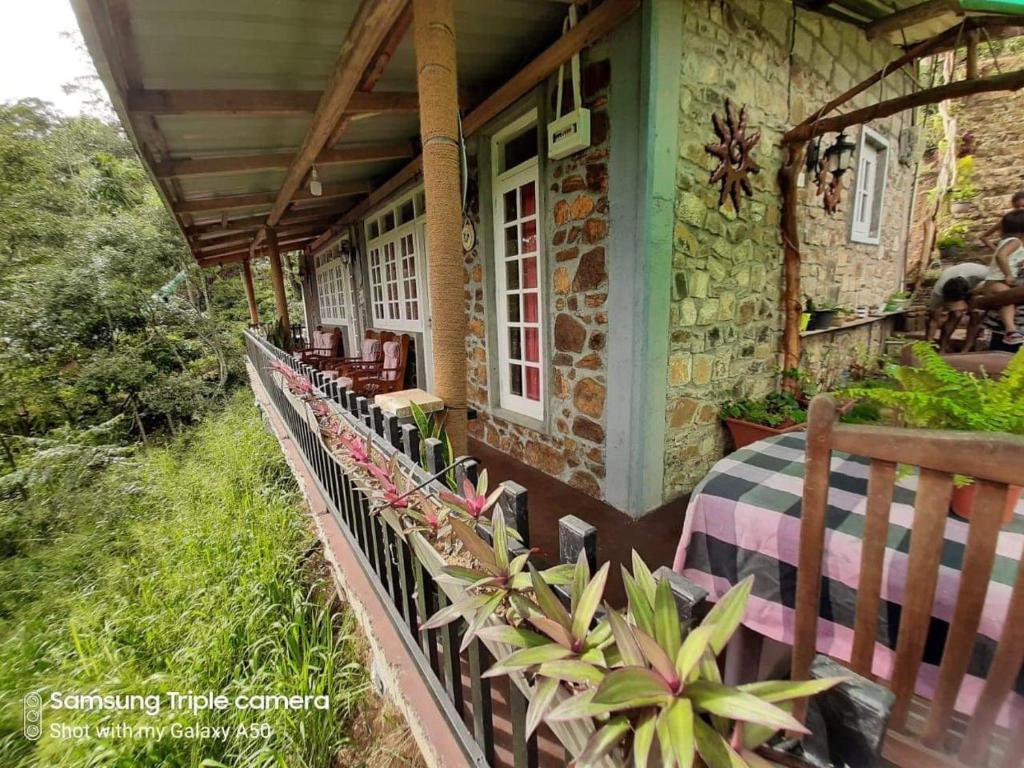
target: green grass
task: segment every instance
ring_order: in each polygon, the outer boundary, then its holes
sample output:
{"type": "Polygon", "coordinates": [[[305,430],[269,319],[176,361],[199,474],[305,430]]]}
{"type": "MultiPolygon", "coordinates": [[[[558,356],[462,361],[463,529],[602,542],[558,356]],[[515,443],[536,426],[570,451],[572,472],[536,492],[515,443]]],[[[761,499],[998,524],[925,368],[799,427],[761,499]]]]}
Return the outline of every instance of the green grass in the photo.
{"type": "Polygon", "coordinates": [[[0,560],[0,767],[17,768],[32,766],[329,766],[333,756],[346,742],[346,726],[367,690],[367,677],[359,661],[354,626],[332,614],[327,605],[331,593],[315,559],[306,558],[313,540],[298,495],[275,440],[265,432],[249,397],[240,394],[223,412],[167,448],[151,450],[133,464],[107,468],[90,483],[59,498],[6,503],[6,530],[11,530],[11,515],[23,514],[26,526],[53,511],[61,521],[28,544],[19,541],[16,555],[0,560]],[[29,691],[73,693],[164,694],[169,691],[221,693],[231,699],[240,694],[328,694],[330,710],[210,711],[194,714],[166,711],[153,718],[142,712],[45,711],[43,739],[33,745],[21,735],[21,698],[29,691]],[[56,739],[48,732],[53,722],[96,726],[119,723],[169,727],[173,724],[228,727],[231,735],[208,739],[173,738],[170,734],[133,738],[56,739]],[[273,734],[253,736],[238,733],[238,725],[266,724],[273,734]]]}

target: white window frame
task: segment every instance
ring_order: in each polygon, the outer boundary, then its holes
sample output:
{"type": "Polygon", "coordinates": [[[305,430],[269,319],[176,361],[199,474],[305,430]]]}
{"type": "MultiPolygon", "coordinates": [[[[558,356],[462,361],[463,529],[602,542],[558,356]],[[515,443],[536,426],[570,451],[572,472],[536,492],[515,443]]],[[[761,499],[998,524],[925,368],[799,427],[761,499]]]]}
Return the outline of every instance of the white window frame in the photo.
{"type": "Polygon", "coordinates": [[[314,265],[320,323],[346,327],[350,323],[353,310],[350,288],[350,267],[343,257],[338,247],[315,256],[314,265]]]}
{"type": "Polygon", "coordinates": [[[854,242],[878,245],[881,241],[881,233],[884,214],[885,195],[890,149],[890,141],[883,135],[867,126],[863,126],[860,134],[857,158],[857,167],[852,200],[851,215],[850,240],[854,242]],[[871,148],[877,161],[869,173],[866,164],[868,154],[865,148],[871,148]]]}
{"type": "Polygon", "coordinates": [[[363,221],[367,244],[367,259],[369,278],[369,310],[372,327],[398,331],[424,331],[426,310],[425,270],[426,252],[424,231],[425,197],[420,186],[374,211],[363,221]],[[403,245],[412,244],[415,261],[415,270],[412,278],[403,273],[403,245]],[[412,218],[400,223],[401,210],[410,202],[414,205],[412,218]],[[391,216],[392,226],[385,232],[385,224],[391,216]],[[415,290],[415,296],[411,295],[410,287],[415,290]]]}
{"type": "MultiPolygon", "coordinates": [[[[546,337],[548,322],[545,313],[544,293],[546,282],[543,241],[543,222],[541,198],[540,159],[541,144],[538,138],[538,152],[536,156],[510,169],[502,170],[503,148],[506,141],[522,134],[523,130],[531,126],[536,130],[538,119],[538,109],[532,109],[492,136],[492,149],[493,257],[493,267],[495,278],[498,379],[499,383],[499,407],[542,422],[545,416],[547,392],[546,379],[546,337]],[[505,226],[503,204],[504,193],[533,180],[535,195],[535,210],[533,215],[536,225],[537,312],[539,399],[535,401],[526,397],[526,364],[523,365],[522,395],[512,394],[511,386],[509,338],[508,299],[504,230],[505,226]]],[[[525,361],[526,340],[523,332],[520,344],[525,361]]],[[[525,323],[525,316],[521,314],[518,325],[522,328],[525,323]]]]}

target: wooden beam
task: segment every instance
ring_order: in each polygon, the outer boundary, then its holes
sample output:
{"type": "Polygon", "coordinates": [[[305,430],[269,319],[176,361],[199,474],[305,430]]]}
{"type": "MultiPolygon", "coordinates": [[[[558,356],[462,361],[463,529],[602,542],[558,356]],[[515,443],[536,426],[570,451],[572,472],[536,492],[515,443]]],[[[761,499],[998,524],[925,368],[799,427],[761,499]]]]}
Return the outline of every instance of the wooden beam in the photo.
{"type": "MultiPolygon", "coordinates": [[[[322,94],[316,91],[230,90],[133,90],[126,93],[126,105],[129,111],[138,114],[165,115],[177,114],[238,115],[270,115],[311,114],[315,112],[322,94]]],[[[350,114],[408,112],[418,111],[418,95],[414,92],[355,92],[344,110],[350,114]]]]}
{"type": "MultiPolygon", "coordinates": [[[[201,229],[192,227],[189,231],[189,239],[193,244],[210,243],[230,238],[236,238],[241,234],[248,234],[253,237],[261,229],[265,216],[251,218],[258,218],[260,223],[244,227],[237,227],[233,229],[224,229],[213,226],[201,229]]],[[[289,219],[283,219],[278,228],[280,234],[285,234],[306,229],[322,231],[329,226],[338,213],[315,213],[305,217],[305,223],[289,223],[289,219]]]]}
{"type": "MultiPolygon", "coordinates": [[[[282,217],[281,225],[294,224],[334,215],[339,216],[351,209],[352,205],[351,201],[331,201],[321,207],[299,211],[291,211],[282,217]]],[[[265,215],[256,214],[230,218],[226,222],[219,220],[202,222],[189,229],[203,232],[216,230],[233,229],[247,229],[254,225],[258,229],[265,225],[265,215]]]]}
{"type": "MultiPolygon", "coordinates": [[[[236,250],[243,246],[247,247],[256,239],[254,234],[237,236],[233,239],[214,241],[207,241],[194,244],[193,252],[204,254],[219,252],[228,252],[236,250]]],[[[276,230],[281,243],[291,240],[314,238],[322,232],[326,224],[319,225],[315,224],[307,224],[290,227],[280,227],[276,230]]]]}
{"type": "Polygon", "coordinates": [[[979,30],[971,30],[967,35],[966,58],[966,78],[970,80],[977,78],[979,73],[978,58],[979,30]]]}
{"type": "Polygon", "coordinates": [[[802,124],[787,132],[783,138],[783,143],[788,144],[807,141],[822,134],[836,132],[851,126],[864,124],[877,119],[881,119],[905,110],[950,99],[959,98],[985,92],[1002,91],[1016,91],[1024,86],[1024,69],[994,76],[945,84],[881,102],[874,105],[831,117],[825,117],[812,124],[802,124]]]}
{"type": "MultiPolygon", "coordinates": [[[[369,66],[358,87],[357,92],[371,92],[379,80],[412,22],[412,4],[407,0],[405,8],[399,16],[374,56],[373,63],[369,66]]],[[[343,115],[334,128],[326,144],[328,148],[335,146],[348,130],[352,120],[352,115],[350,111],[343,115]]]]}
{"type": "MultiPolygon", "coordinates": [[[[640,0],[606,0],[588,14],[572,29],[560,37],[468,115],[463,122],[463,132],[465,136],[471,135],[540,83],[583,48],[606,36],[635,11],[640,5],[640,0]]],[[[335,228],[350,225],[418,175],[421,169],[422,157],[416,157],[340,219],[335,228]]],[[[318,249],[326,239],[322,239],[313,244],[313,250],[318,249]]]]}
{"type": "MultiPolygon", "coordinates": [[[[248,247],[243,249],[239,248],[234,250],[209,254],[194,254],[199,265],[206,266],[211,264],[232,263],[240,261],[244,258],[249,258],[252,249],[248,247]]],[[[283,251],[297,250],[309,242],[313,236],[283,239],[279,243],[279,248],[283,251]]]]}
{"type": "Polygon", "coordinates": [[[399,16],[405,4],[405,0],[363,0],[348,31],[304,140],[291,164],[268,217],[268,226],[276,225],[294,197],[310,169],[325,146],[339,120],[346,111],[374,55],[399,16]]]}
{"type": "MultiPolygon", "coordinates": [[[[194,200],[187,200],[175,205],[174,209],[175,213],[196,213],[266,206],[273,205],[278,196],[274,193],[257,193],[235,196],[223,196],[194,200]]],[[[369,182],[358,181],[337,185],[324,185],[321,196],[315,196],[306,190],[299,190],[293,197],[294,201],[326,200],[333,198],[354,196],[368,193],[370,189],[369,182]]]]}
{"type": "MultiPolygon", "coordinates": [[[[154,165],[157,176],[161,178],[240,173],[272,169],[286,169],[295,155],[292,151],[280,153],[173,159],[154,165]]],[[[412,144],[406,142],[373,144],[326,149],[317,156],[316,165],[320,166],[365,163],[409,158],[413,156],[412,144]]]]}
{"type": "Polygon", "coordinates": [[[866,39],[873,40],[897,30],[915,25],[952,12],[957,12],[961,13],[959,3],[954,0],[926,0],[920,3],[890,14],[868,24],[865,29],[866,39]]]}

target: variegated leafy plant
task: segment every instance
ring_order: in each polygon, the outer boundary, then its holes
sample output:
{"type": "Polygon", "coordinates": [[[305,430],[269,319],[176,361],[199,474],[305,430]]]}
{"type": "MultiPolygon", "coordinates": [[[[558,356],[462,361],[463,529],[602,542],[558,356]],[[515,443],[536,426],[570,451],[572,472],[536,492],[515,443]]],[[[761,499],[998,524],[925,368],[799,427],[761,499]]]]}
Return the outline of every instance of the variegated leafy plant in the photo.
{"type": "Polygon", "coordinates": [[[519,624],[537,610],[530,598],[537,584],[567,584],[572,576],[572,567],[556,566],[541,572],[525,570],[532,550],[513,556],[510,550],[510,535],[502,515],[497,513],[492,520],[493,547],[480,537],[466,522],[455,517],[450,518],[452,533],[472,560],[470,565],[450,565],[444,568],[445,578],[464,584],[467,593],[465,598],[442,609],[421,625],[421,630],[434,629],[463,618],[469,623],[463,638],[461,650],[465,650],[479,631],[493,617],[503,618],[508,624],[519,624]]]}
{"type": "Polygon", "coordinates": [[[488,513],[498,501],[503,491],[502,484],[488,494],[488,474],[485,468],[480,474],[475,485],[467,478],[463,480],[462,497],[443,489],[438,496],[453,509],[456,513],[469,518],[471,522],[475,522],[488,513]]]}
{"type": "Polygon", "coordinates": [[[723,684],[716,659],[740,624],[752,586],[752,578],[739,583],[714,606],[700,625],[690,628],[681,621],[669,582],[656,580],[635,552],[632,574],[623,569],[629,607],[625,615],[605,605],[605,616],[595,621],[607,573],[607,565],[590,581],[583,561],[576,566],[570,614],[542,584],[533,593],[544,619],[530,621],[543,635],[527,630],[501,627],[482,630],[480,636],[506,643],[518,649],[492,667],[491,673],[526,672],[536,680],[526,723],[531,731],[543,720],[554,722],[592,718],[597,728],[574,764],[581,767],[596,764],[610,754],[629,755],[635,768],[651,765],[692,767],[698,756],[708,768],[763,768],[772,764],[755,751],[779,731],[807,732],[791,714],[793,700],[816,694],[840,682],[842,678],[801,682],[769,681],[730,687],[723,684]]]}

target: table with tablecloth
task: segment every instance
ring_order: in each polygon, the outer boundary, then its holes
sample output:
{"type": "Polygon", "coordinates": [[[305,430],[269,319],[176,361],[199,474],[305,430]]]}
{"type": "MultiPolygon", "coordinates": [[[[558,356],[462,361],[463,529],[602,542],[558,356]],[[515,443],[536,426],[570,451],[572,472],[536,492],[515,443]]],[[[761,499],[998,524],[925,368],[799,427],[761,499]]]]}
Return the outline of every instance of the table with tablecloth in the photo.
{"type": "MultiPolygon", "coordinates": [[[[720,460],[696,488],[690,500],[673,569],[709,590],[710,599],[717,600],[732,586],[750,574],[756,577],[744,624],[758,634],[791,646],[793,638],[797,565],[805,454],[805,433],[790,433],[759,441],[720,460]]],[[[865,524],[869,460],[833,451],[827,511],[822,593],[819,611],[817,651],[848,662],[852,654],[862,538],[865,524]]],[[[1000,636],[1024,548],[1024,500],[1012,521],[1003,527],[998,538],[996,559],[980,622],[979,634],[956,706],[958,711],[972,713],[1000,636]]],[[[884,564],[879,622],[873,669],[875,676],[890,678],[900,611],[904,598],[917,474],[908,471],[898,479],[894,493],[884,564]]],[[[934,689],[941,655],[955,605],[969,524],[951,514],[947,521],[939,577],[917,693],[929,698],[934,689]]],[[[1024,707],[1024,670],[999,721],[1007,723],[1011,707],[1024,707]]]]}

